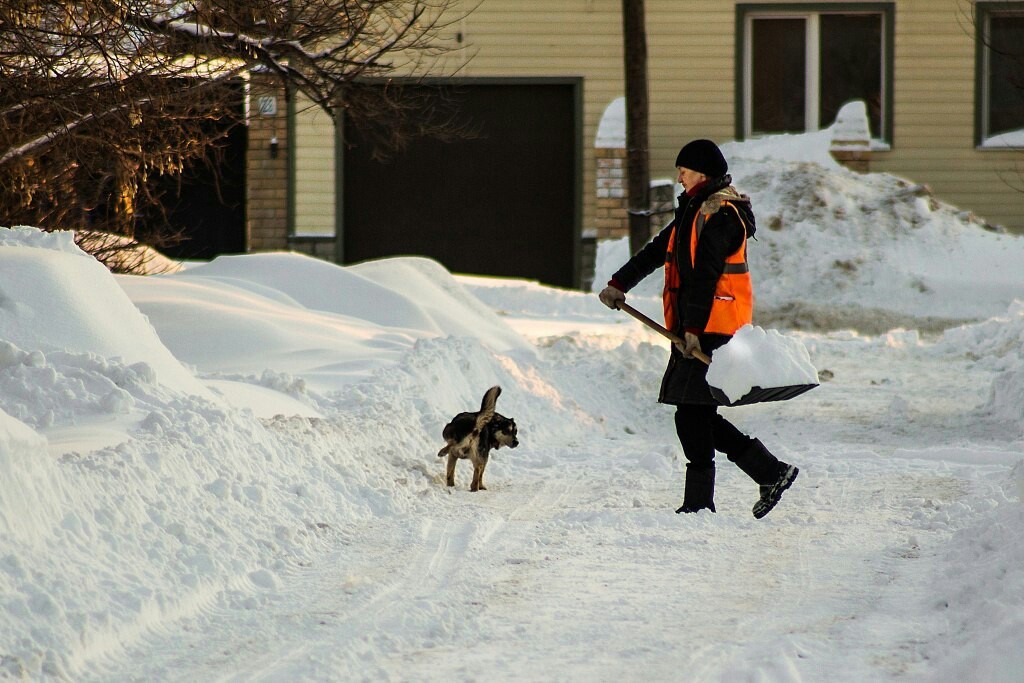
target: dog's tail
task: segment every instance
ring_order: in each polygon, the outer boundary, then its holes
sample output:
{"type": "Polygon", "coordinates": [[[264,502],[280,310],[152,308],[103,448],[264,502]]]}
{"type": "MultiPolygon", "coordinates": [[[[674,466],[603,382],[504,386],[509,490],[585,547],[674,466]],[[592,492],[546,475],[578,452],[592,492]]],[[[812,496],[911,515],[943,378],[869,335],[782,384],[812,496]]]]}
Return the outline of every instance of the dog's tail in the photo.
{"type": "Polygon", "coordinates": [[[496,410],[496,401],[501,393],[501,387],[496,385],[488,389],[482,400],[481,407],[476,419],[475,427],[474,431],[478,433],[492,418],[496,410]]]}

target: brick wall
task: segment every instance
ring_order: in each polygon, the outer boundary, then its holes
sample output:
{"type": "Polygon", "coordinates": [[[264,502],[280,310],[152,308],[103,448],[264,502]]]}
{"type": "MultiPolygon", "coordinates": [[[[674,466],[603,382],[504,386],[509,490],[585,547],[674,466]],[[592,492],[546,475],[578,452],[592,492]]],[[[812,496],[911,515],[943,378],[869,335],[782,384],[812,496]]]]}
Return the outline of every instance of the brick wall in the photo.
{"type": "Polygon", "coordinates": [[[287,249],[288,215],[287,179],[288,175],[288,138],[287,107],[283,89],[270,87],[259,75],[254,75],[250,85],[251,105],[249,123],[249,144],[247,154],[247,244],[249,252],[287,249]]]}
{"type": "Polygon", "coordinates": [[[629,230],[627,208],[627,182],[625,161],[626,149],[619,147],[597,147],[594,151],[596,162],[596,205],[595,218],[597,239],[616,238],[628,235],[629,230]]]}
{"type": "MultiPolygon", "coordinates": [[[[619,147],[596,147],[594,151],[596,160],[596,217],[595,236],[597,240],[619,238],[629,236],[628,198],[626,164],[626,149],[619,147]]],[[[671,210],[674,204],[674,181],[670,179],[653,179],[651,183],[648,208],[653,211],[671,210]]],[[[657,213],[651,216],[651,231],[652,235],[662,228],[671,218],[670,213],[657,213]]]]}

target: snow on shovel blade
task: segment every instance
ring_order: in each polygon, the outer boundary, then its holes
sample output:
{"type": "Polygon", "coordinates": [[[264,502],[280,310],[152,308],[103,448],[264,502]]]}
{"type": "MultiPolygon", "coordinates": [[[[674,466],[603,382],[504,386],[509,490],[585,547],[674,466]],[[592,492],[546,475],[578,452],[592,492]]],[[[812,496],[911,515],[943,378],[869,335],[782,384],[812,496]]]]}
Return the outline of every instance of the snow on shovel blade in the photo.
{"type": "MultiPolygon", "coordinates": [[[[730,399],[729,393],[735,394],[739,391],[728,392],[724,389],[712,384],[714,372],[709,368],[709,387],[713,398],[724,406],[737,406],[764,402],[788,400],[818,386],[817,382],[811,382],[764,387],[752,386],[736,399],[730,399]]],[[[739,351],[738,355],[744,355],[742,348],[752,340],[763,339],[769,336],[762,329],[747,325],[740,329],[726,347],[721,347],[716,353],[726,356],[731,355],[724,349],[739,340],[733,348],[739,351]]],[[[667,338],[675,344],[681,345],[683,340],[647,316],[627,304],[623,303],[619,307],[630,315],[667,338]]],[[[798,374],[807,376],[808,371],[813,371],[806,356],[806,350],[797,342],[802,351],[804,368],[798,374]]],[[[694,355],[709,366],[712,359],[701,352],[694,355]]],[[[777,332],[771,332],[771,336],[780,337],[777,332]]],[[[812,373],[816,377],[816,370],[812,373]]]]}
{"type": "Polygon", "coordinates": [[[707,379],[713,396],[723,405],[739,405],[762,402],[787,400],[818,386],[818,373],[811,362],[807,350],[797,338],[785,336],[775,330],[767,330],[748,324],[740,328],[725,345],[718,348],[714,355],[715,362],[708,368],[707,379]]]}

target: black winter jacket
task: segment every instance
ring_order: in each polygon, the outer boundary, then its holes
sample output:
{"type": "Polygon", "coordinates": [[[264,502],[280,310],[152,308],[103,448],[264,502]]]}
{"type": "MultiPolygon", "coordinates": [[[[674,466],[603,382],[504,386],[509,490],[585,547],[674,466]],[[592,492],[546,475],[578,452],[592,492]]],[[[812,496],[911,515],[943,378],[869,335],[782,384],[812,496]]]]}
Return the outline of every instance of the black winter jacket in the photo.
{"type": "MultiPolygon", "coordinates": [[[[727,175],[722,178],[708,182],[695,196],[680,195],[674,219],[614,274],[612,279],[628,291],[649,275],[664,265],[670,246],[676,260],[680,278],[680,290],[677,297],[676,327],[673,331],[681,337],[686,330],[698,331],[702,350],[709,354],[728,341],[729,336],[702,332],[709,318],[717,283],[723,271],[726,258],[737,250],[745,237],[753,236],[755,229],[754,216],[747,198],[730,200],[737,212],[726,208],[713,213],[707,220],[699,237],[694,263],[690,262],[690,243],[695,214],[710,195],[730,187],[731,177],[727,175]],[[677,227],[674,246],[669,244],[673,229],[677,227]],[[741,223],[737,211],[744,217],[741,223]]],[[[673,346],[658,401],[670,404],[716,404],[706,382],[707,367],[698,360],[685,358],[673,346]]]]}

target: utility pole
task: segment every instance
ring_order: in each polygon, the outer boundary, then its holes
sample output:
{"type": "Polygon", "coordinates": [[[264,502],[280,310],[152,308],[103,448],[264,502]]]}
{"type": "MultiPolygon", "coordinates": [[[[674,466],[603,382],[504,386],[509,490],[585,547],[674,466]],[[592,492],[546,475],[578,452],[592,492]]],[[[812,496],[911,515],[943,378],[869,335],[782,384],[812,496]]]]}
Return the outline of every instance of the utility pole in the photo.
{"type": "Polygon", "coordinates": [[[628,200],[630,248],[633,254],[650,240],[649,193],[648,104],[647,53],[644,0],[622,0],[624,47],[626,107],[626,161],[628,181],[628,200]]]}

